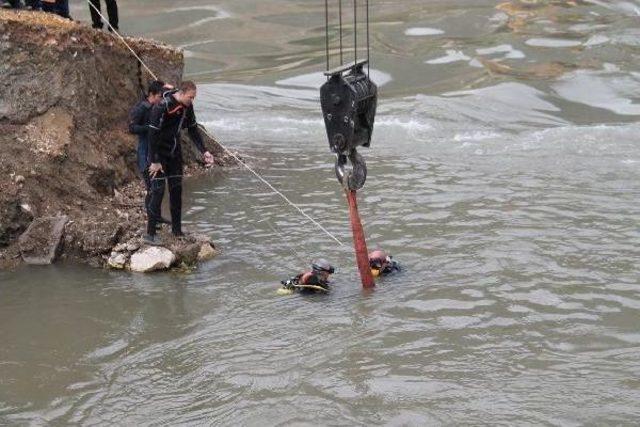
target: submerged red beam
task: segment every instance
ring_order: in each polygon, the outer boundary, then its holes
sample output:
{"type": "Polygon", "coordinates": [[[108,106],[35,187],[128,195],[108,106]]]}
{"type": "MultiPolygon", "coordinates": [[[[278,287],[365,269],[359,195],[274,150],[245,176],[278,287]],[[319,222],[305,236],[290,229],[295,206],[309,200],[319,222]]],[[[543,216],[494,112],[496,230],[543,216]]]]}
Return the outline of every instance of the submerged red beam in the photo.
{"type": "Polygon", "coordinates": [[[371,288],[375,287],[374,279],[370,267],[368,257],[368,251],[364,232],[358,210],[356,192],[355,190],[347,190],[345,191],[349,207],[349,213],[354,243],[354,247],[356,255],[357,265],[359,270],[363,288],[371,288]]]}

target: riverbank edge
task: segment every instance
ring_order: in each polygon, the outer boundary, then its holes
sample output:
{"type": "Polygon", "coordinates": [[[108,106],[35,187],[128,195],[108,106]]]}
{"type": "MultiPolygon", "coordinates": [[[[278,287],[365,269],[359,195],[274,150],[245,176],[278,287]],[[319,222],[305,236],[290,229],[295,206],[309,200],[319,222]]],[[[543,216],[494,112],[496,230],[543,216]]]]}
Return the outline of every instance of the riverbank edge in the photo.
{"type": "MultiPolygon", "coordinates": [[[[99,267],[132,268],[132,256],[149,248],[140,243],[145,227],[144,187],[136,169],[135,155],[136,139],[127,132],[129,110],[141,96],[145,83],[151,78],[125,45],[109,33],[95,30],[86,25],[41,12],[0,10],[0,68],[5,83],[0,89],[0,202],[0,269],[14,268],[22,264],[48,264],[63,260],[99,267]]],[[[177,85],[182,79],[184,60],[181,50],[150,40],[126,37],[127,42],[160,79],[177,85]]],[[[199,261],[214,256],[216,247],[207,236],[190,236],[174,240],[161,231],[166,243],[162,245],[174,254],[170,264],[149,270],[194,266],[199,261]]],[[[186,177],[207,173],[198,154],[185,136],[183,147],[186,177]]],[[[217,142],[204,134],[206,148],[216,156],[215,169],[234,163],[217,142]]]]}

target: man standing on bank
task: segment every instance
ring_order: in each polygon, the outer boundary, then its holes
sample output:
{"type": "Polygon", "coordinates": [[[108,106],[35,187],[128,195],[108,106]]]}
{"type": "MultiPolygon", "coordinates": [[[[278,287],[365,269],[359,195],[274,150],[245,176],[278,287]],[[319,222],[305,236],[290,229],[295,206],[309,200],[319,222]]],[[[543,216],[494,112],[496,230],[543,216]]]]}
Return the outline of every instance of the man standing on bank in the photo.
{"type": "Polygon", "coordinates": [[[148,207],[151,195],[151,179],[149,175],[149,146],[148,139],[150,114],[153,106],[159,103],[163,100],[163,92],[174,88],[167,88],[164,82],[157,80],[149,82],[147,96],[136,104],[130,112],[129,119],[129,132],[138,136],[137,156],[137,163],[139,171],[144,181],[147,193],[145,197],[145,207],[148,213],[148,207]]]}
{"type": "Polygon", "coordinates": [[[147,234],[145,241],[150,244],[161,244],[156,236],[166,181],[168,186],[172,228],[172,234],[177,237],[183,236],[181,224],[182,190],[183,164],[180,137],[180,130],[187,128],[191,139],[203,156],[204,161],[208,166],[214,163],[214,156],[206,150],[198,128],[193,106],[193,102],[196,96],[196,85],[190,81],[184,81],[177,90],[166,92],[163,96],[163,100],[152,107],[149,122],[149,156],[150,160],[149,173],[151,180],[151,195],[149,203],[147,234]]]}
{"type": "MultiPolygon", "coordinates": [[[[119,31],[119,25],[118,8],[116,0],[105,0],[110,27],[108,28],[110,32],[112,26],[115,31],[119,31]]],[[[101,18],[99,12],[101,13],[101,7],[100,0],[89,0],[90,2],[89,7],[93,25],[92,24],[93,28],[98,29],[103,29],[103,23],[101,18]]]]}

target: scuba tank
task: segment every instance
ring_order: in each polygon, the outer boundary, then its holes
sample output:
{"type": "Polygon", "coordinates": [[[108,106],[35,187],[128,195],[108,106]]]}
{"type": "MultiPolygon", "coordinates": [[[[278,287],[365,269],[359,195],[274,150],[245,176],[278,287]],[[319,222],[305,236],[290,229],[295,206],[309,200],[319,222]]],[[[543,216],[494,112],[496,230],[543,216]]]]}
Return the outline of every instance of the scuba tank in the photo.
{"type": "Polygon", "coordinates": [[[282,287],[278,289],[277,294],[280,295],[290,295],[297,291],[317,292],[328,293],[329,291],[329,287],[328,283],[317,282],[314,284],[307,283],[306,277],[315,274],[312,272],[306,272],[308,273],[303,273],[286,280],[281,281],[282,287]]]}

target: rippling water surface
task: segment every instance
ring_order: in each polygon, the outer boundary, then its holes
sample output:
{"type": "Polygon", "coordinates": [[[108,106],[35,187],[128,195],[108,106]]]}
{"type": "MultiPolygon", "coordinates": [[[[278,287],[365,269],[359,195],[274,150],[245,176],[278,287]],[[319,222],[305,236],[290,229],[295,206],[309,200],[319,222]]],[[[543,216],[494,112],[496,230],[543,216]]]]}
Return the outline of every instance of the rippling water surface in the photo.
{"type": "MultiPolygon", "coordinates": [[[[223,249],[222,255],[193,273],[141,276],[67,266],[0,272],[0,424],[21,425],[498,425],[636,425],[640,419],[640,229],[639,73],[638,69],[640,1],[389,1],[373,0],[372,36],[374,76],[382,88],[373,146],[365,152],[371,174],[359,200],[370,246],[389,249],[404,266],[402,274],[381,281],[373,294],[360,291],[351,251],[337,246],[242,170],[235,169],[188,182],[185,217],[191,230],[211,235],[223,249]],[[325,256],[338,266],[333,292],[329,296],[276,297],[277,282],[297,272],[314,256],[325,256]]],[[[241,151],[261,173],[341,239],[350,243],[346,206],[333,173],[317,99],[324,59],[323,2],[285,0],[183,1],[121,1],[122,28],[131,35],[148,35],[186,49],[186,75],[201,83],[197,114],[223,142],[241,151]]],[[[86,19],[85,6],[78,0],[72,10],[79,19],[86,19]]]]}

